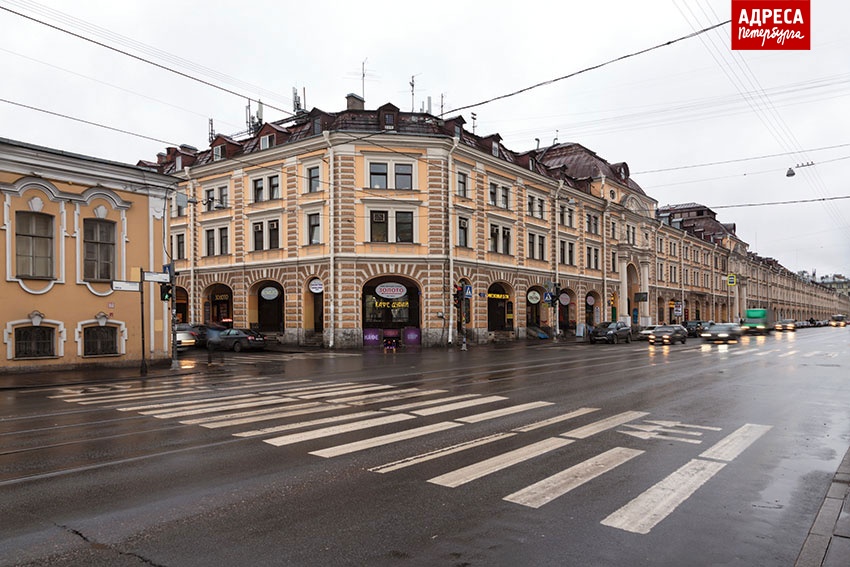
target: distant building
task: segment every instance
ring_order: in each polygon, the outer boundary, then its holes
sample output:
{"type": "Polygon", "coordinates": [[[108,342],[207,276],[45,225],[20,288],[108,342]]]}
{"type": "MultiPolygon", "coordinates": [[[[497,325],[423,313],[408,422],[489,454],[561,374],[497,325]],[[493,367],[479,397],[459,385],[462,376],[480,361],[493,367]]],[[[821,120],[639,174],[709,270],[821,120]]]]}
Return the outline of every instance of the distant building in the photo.
{"type": "MultiPolygon", "coordinates": [[[[3,327],[2,371],[139,363],[142,359],[140,293],[112,291],[113,280],[139,282],[140,269],[159,272],[168,261],[165,236],[167,219],[163,213],[174,179],[147,169],[88,157],[0,138],[0,191],[4,207],[0,245],[5,276],[0,284],[0,323],[3,327]]],[[[169,357],[169,313],[154,284],[146,284],[145,321],[146,340],[145,359],[154,361],[169,357]]]]}

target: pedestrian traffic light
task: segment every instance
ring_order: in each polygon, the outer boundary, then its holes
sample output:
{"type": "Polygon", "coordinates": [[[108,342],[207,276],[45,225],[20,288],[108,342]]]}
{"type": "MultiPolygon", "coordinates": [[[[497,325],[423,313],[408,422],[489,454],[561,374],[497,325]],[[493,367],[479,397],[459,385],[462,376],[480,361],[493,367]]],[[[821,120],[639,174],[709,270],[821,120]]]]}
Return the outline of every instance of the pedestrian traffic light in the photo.
{"type": "Polygon", "coordinates": [[[160,283],[160,296],[162,301],[169,301],[172,297],[173,293],[172,292],[172,285],[168,283],[160,283]]]}
{"type": "Polygon", "coordinates": [[[453,299],[453,303],[455,307],[459,309],[462,304],[463,298],[463,287],[459,285],[455,285],[455,289],[453,299]]]}
{"type": "Polygon", "coordinates": [[[554,286],[553,294],[551,302],[552,307],[553,306],[557,306],[559,301],[560,293],[561,292],[559,284],[556,283],[554,286]]]}

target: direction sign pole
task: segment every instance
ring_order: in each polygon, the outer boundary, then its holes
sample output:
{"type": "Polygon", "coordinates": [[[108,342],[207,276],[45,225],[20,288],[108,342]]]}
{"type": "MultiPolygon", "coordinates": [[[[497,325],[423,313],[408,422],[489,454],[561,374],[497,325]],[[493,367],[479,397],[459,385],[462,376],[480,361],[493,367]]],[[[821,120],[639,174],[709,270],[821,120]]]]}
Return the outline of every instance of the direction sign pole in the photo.
{"type": "Polygon", "coordinates": [[[140,275],[140,287],[141,323],[141,361],[140,374],[144,377],[147,373],[147,366],[145,352],[146,345],[145,341],[145,337],[144,294],[144,283],[145,279],[144,276],[145,272],[142,268],[140,275]]]}

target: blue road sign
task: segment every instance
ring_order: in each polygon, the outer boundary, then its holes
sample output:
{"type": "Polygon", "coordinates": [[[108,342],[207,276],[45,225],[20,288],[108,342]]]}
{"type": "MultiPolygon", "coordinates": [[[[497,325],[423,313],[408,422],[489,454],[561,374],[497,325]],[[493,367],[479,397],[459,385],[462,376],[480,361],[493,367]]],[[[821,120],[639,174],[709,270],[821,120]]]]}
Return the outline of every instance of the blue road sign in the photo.
{"type": "Polygon", "coordinates": [[[464,285],[464,297],[467,298],[472,298],[473,294],[471,285],[464,285]]]}

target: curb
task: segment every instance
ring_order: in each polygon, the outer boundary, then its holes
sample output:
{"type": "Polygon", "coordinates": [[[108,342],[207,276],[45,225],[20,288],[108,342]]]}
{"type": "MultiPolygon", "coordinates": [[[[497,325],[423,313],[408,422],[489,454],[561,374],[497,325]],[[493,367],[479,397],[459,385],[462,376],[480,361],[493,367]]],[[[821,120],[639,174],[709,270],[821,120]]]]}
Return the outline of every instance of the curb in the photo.
{"type": "Polygon", "coordinates": [[[837,471],[795,563],[795,567],[842,567],[850,564],[850,449],[848,449],[837,471]]]}

